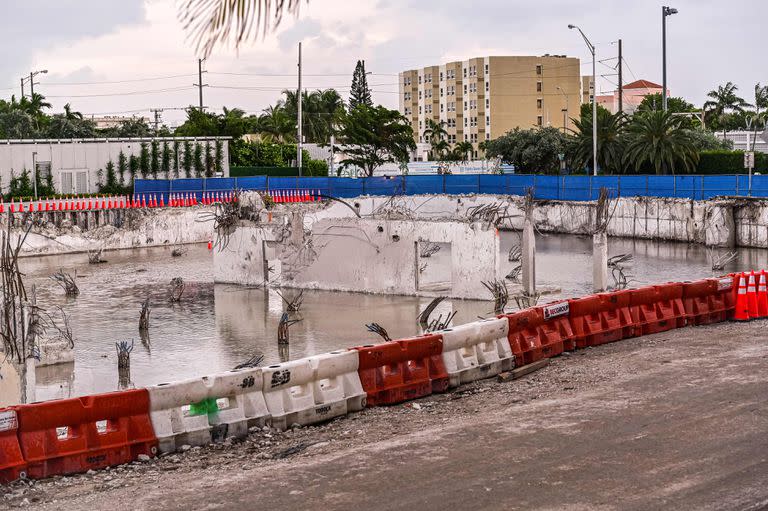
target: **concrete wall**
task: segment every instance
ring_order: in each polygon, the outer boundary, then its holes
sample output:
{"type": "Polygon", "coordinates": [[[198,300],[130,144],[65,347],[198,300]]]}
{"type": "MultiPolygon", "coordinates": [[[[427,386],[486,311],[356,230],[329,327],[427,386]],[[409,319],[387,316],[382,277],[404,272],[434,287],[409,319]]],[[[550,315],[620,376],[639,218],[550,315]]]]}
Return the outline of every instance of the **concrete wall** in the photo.
{"type": "MultiPolygon", "coordinates": [[[[199,214],[209,208],[193,208],[156,210],[115,210],[108,212],[108,216],[97,217],[105,212],[52,213],[34,214],[45,218],[41,226],[34,227],[27,237],[21,252],[22,256],[75,253],[101,249],[106,250],[199,243],[208,241],[213,234],[213,221],[201,221],[199,214]],[[58,217],[58,224],[53,222],[58,217]]],[[[5,229],[8,221],[8,213],[0,216],[0,228],[5,229]]],[[[12,230],[12,238],[18,237],[22,231],[19,226],[12,230]]]]}
{"type": "MultiPolygon", "coordinates": [[[[39,169],[41,164],[48,162],[53,176],[54,187],[61,193],[97,193],[98,169],[105,170],[107,163],[112,160],[116,168],[121,150],[128,159],[131,155],[140,156],[142,143],[151,145],[152,139],[145,139],[94,139],[72,140],[0,140],[0,184],[4,193],[8,190],[11,178],[11,172],[18,176],[25,170],[33,171],[33,153],[39,169]],[[65,190],[62,186],[65,176],[72,174],[73,187],[65,190]],[[78,185],[78,172],[82,177],[78,185]]],[[[182,149],[185,140],[203,145],[203,156],[205,152],[204,144],[209,141],[214,152],[216,137],[203,137],[199,138],[157,139],[162,152],[163,143],[167,142],[171,151],[178,140],[182,149]]],[[[225,176],[229,176],[229,154],[228,139],[221,138],[223,155],[223,171],[225,176]]],[[[184,173],[179,156],[180,172],[183,178],[184,173]]],[[[130,175],[126,172],[126,180],[130,180],[130,175]]]]}
{"type": "Polygon", "coordinates": [[[267,251],[267,265],[273,269],[268,280],[285,287],[408,295],[444,295],[454,298],[487,298],[488,291],[482,285],[482,281],[491,281],[499,277],[499,238],[495,229],[484,228],[478,223],[473,224],[445,221],[431,222],[373,219],[329,218],[312,222],[311,234],[305,235],[302,228],[298,240],[293,229],[291,238],[271,248],[270,243],[262,250],[263,241],[275,241],[274,226],[267,228],[253,224],[240,224],[225,249],[214,253],[214,277],[216,282],[246,285],[260,285],[264,283],[264,251],[267,251]],[[424,285],[423,277],[417,268],[436,262],[417,259],[417,243],[426,241],[450,244],[450,260],[445,261],[444,271],[448,274],[444,288],[439,281],[434,289],[424,285]]]}
{"type": "MultiPolygon", "coordinates": [[[[699,243],[715,246],[732,246],[734,242],[742,246],[768,247],[768,201],[752,201],[750,213],[741,213],[735,202],[726,200],[696,201],[680,199],[646,198],[619,198],[608,227],[608,236],[628,237],[699,243]],[[744,225],[734,226],[735,217],[744,225]],[[745,218],[755,218],[748,222],[745,218]]],[[[465,218],[478,206],[500,203],[508,207],[508,217],[501,228],[523,230],[522,197],[482,195],[456,196],[437,195],[433,196],[363,197],[349,200],[363,216],[374,214],[387,214],[395,218],[410,216],[420,220],[439,220],[465,218]]],[[[537,203],[533,220],[538,231],[551,233],[592,234],[595,202],[542,201],[537,203]]],[[[342,204],[334,204],[326,209],[308,216],[309,220],[355,215],[342,204]]]]}

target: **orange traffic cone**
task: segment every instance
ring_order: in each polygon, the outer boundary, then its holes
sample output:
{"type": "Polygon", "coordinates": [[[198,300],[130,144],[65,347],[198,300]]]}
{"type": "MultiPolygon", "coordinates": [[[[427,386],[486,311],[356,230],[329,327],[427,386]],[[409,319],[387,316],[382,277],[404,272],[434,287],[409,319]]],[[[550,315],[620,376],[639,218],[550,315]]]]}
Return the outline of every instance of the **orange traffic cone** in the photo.
{"type": "Polygon", "coordinates": [[[758,317],[763,318],[768,317],[768,286],[766,280],[766,273],[763,269],[763,271],[759,272],[759,283],[757,293],[758,317]]]}
{"type": "Polygon", "coordinates": [[[737,321],[750,321],[749,308],[747,294],[746,278],[744,274],[741,275],[737,276],[738,282],[738,289],[733,320],[737,321]]]}
{"type": "Polygon", "coordinates": [[[747,290],[748,308],[750,319],[755,319],[759,317],[757,301],[757,294],[755,276],[754,272],[750,272],[749,277],[747,290]]]}

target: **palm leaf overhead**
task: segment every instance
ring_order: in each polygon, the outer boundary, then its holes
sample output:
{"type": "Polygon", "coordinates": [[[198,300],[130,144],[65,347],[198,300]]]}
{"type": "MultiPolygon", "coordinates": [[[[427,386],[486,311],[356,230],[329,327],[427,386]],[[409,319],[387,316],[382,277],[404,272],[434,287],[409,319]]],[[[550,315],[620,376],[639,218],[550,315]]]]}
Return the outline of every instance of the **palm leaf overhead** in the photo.
{"type": "Polygon", "coordinates": [[[233,43],[236,49],[246,41],[267,33],[279,25],[285,13],[297,14],[301,0],[180,0],[179,18],[202,57],[207,57],[216,45],[233,43]]]}

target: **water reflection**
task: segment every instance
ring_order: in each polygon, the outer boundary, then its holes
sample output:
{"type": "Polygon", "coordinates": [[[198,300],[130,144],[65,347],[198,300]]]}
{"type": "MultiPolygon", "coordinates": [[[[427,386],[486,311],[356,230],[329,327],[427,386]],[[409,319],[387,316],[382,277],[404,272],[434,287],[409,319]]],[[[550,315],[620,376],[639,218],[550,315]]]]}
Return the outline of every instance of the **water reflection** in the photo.
{"type": "MultiPolygon", "coordinates": [[[[264,354],[264,365],[381,340],[365,328],[365,323],[378,322],[395,338],[420,334],[417,317],[432,299],[318,291],[305,291],[298,317],[302,320],[291,327],[291,345],[283,347],[277,344],[277,327],[286,302],[273,290],[212,284],[211,256],[205,246],[194,246],[182,257],[170,257],[171,248],[141,249],[108,253],[108,264],[88,265],[86,254],[22,259],[21,268],[27,275],[27,286],[36,285],[39,303],[49,308],[61,305],[69,316],[76,341],[75,364],[38,370],[38,399],[60,398],[114,390],[121,386],[144,386],[228,370],[258,354],[264,354]],[[67,299],[49,276],[60,269],[77,274],[81,293],[76,299],[67,299]],[[131,356],[130,377],[120,379],[114,342],[139,340],[131,356]],[[168,299],[169,280],[178,276],[187,283],[181,303],[171,304],[168,299]],[[150,329],[145,335],[138,332],[140,304],[148,296],[152,307],[150,329]]],[[[636,285],[675,280],[690,280],[711,275],[706,248],[694,245],[636,240],[609,239],[609,254],[634,253],[634,262],[628,270],[636,285]]],[[[587,237],[547,235],[538,237],[537,281],[544,286],[561,288],[562,293],[545,299],[580,296],[589,292],[591,285],[591,239],[587,237]]],[[[491,315],[492,305],[489,301],[445,300],[434,310],[432,318],[456,312],[455,325],[491,315]]],[[[768,266],[768,252],[763,249],[742,249],[725,272],[768,266]]],[[[504,232],[501,237],[501,269],[504,276],[515,264],[507,261],[507,252],[518,239],[515,233],[504,232]]],[[[297,295],[295,290],[283,290],[286,299],[297,295]]]]}

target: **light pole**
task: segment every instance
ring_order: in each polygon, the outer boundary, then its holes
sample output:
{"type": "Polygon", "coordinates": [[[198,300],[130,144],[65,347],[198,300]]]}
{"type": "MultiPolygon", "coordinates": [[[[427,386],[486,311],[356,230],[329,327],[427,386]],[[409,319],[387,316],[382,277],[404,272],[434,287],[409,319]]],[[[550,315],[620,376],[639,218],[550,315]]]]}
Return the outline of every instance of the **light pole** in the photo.
{"type": "Polygon", "coordinates": [[[564,92],[560,86],[555,87],[565,99],[565,109],[563,109],[563,133],[566,134],[567,126],[567,117],[569,109],[569,101],[568,96],[564,92]]]}
{"type": "Polygon", "coordinates": [[[663,80],[662,101],[663,111],[667,112],[667,75],[666,52],[666,17],[679,13],[677,9],[664,6],[662,8],[662,27],[663,61],[663,80]]]}
{"type": "Polygon", "coordinates": [[[24,84],[28,79],[30,86],[30,97],[33,97],[34,91],[34,77],[39,74],[47,74],[49,70],[41,70],[35,71],[30,72],[29,77],[21,77],[21,97],[23,98],[25,97],[24,90],[24,84]]]}
{"type": "Polygon", "coordinates": [[[577,29],[583,38],[592,56],[593,71],[592,78],[592,102],[593,106],[592,111],[593,141],[593,175],[597,175],[597,115],[596,92],[596,50],[594,46],[579,27],[570,23],[567,28],[572,29],[577,29]]]}

